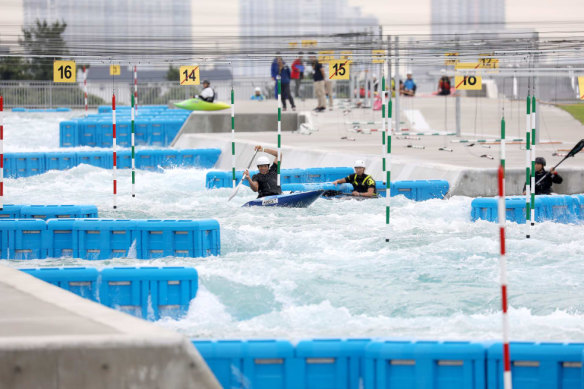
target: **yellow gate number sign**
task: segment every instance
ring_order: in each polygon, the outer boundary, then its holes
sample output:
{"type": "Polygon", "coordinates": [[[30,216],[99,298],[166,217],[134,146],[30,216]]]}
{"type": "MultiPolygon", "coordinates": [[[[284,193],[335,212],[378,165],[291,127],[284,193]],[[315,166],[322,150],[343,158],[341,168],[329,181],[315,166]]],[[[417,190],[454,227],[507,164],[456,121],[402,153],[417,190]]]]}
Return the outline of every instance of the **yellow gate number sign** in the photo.
{"type": "Polygon", "coordinates": [[[455,65],[458,63],[458,53],[456,52],[452,53],[445,53],[445,58],[444,65],[448,66],[455,65]]]}
{"type": "Polygon", "coordinates": [[[321,63],[327,63],[334,59],[334,51],[319,51],[318,56],[318,61],[321,63]]]}
{"type": "Polygon", "coordinates": [[[110,65],[110,69],[109,74],[113,76],[117,76],[121,74],[121,66],[119,65],[110,65]]]}
{"type": "Polygon", "coordinates": [[[373,50],[371,51],[372,57],[372,63],[384,63],[385,55],[385,50],[373,50]]]}
{"type": "Polygon", "coordinates": [[[54,61],[53,70],[53,82],[70,83],[76,83],[76,65],[74,61],[54,61]]]}
{"type": "Polygon", "coordinates": [[[458,90],[482,90],[482,77],[478,76],[474,76],[470,75],[462,76],[457,75],[455,78],[455,88],[458,90]]]}
{"type": "Polygon", "coordinates": [[[329,62],[329,79],[334,80],[348,80],[350,73],[350,65],[348,60],[333,60],[329,62]]]}
{"type": "Polygon", "coordinates": [[[301,45],[303,48],[307,48],[316,47],[317,45],[317,41],[315,40],[303,40],[301,41],[301,45]]]}
{"type": "Polygon", "coordinates": [[[200,85],[199,72],[199,66],[181,66],[179,71],[180,75],[180,85],[200,85]]]}
{"type": "Polygon", "coordinates": [[[479,58],[479,62],[480,68],[489,69],[494,69],[499,68],[499,60],[495,58],[487,57],[482,57],[484,58],[479,58]]]}
{"type": "Polygon", "coordinates": [[[581,100],[584,100],[584,76],[580,76],[578,77],[578,81],[579,95],[581,100]]]}

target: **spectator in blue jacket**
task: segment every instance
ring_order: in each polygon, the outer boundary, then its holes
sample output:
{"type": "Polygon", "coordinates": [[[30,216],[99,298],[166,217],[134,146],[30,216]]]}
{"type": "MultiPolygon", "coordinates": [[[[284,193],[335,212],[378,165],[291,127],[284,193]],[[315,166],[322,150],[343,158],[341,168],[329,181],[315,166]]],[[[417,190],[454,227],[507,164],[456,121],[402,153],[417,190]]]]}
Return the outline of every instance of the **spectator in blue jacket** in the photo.
{"type": "Polygon", "coordinates": [[[407,78],[403,84],[403,92],[402,94],[406,96],[414,96],[416,92],[417,87],[412,77],[412,73],[407,73],[407,78]]]}
{"type": "Polygon", "coordinates": [[[281,89],[282,97],[283,111],[287,110],[286,104],[286,100],[289,100],[293,111],[295,109],[295,105],[290,89],[291,73],[290,69],[287,64],[285,64],[282,58],[278,58],[277,62],[279,70],[278,74],[281,79],[281,89]]]}
{"type": "Polygon", "coordinates": [[[275,57],[271,65],[271,77],[275,83],[275,98],[277,99],[278,97],[277,82],[276,78],[279,72],[278,60],[280,59],[281,60],[280,52],[277,52],[275,57]]]}

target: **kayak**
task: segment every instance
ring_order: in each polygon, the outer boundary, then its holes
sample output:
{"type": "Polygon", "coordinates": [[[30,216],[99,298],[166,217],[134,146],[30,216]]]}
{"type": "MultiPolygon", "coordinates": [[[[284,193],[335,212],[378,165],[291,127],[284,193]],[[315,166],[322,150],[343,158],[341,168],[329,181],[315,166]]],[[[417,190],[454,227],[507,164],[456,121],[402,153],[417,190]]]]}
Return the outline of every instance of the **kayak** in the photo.
{"type": "Polygon", "coordinates": [[[191,98],[193,99],[188,99],[174,104],[176,107],[188,110],[195,111],[212,111],[221,110],[225,109],[230,108],[230,105],[222,102],[216,102],[212,103],[196,98],[191,98]]]}
{"type": "Polygon", "coordinates": [[[375,199],[381,197],[378,195],[373,197],[359,196],[354,196],[350,193],[344,193],[340,191],[332,190],[327,190],[323,193],[322,197],[328,200],[336,199],[345,200],[355,200],[360,201],[370,199],[375,199]]]}
{"type": "Polygon", "coordinates": [[[322,190],[314,190],[316,191],[302,192],[298,192],[294,193],[270,196],[267,196],[250,201],[242,206],[250,206],[277,206],[282,207],[305,208],[309,206],[320,197],[324,191],[322,190]]]}

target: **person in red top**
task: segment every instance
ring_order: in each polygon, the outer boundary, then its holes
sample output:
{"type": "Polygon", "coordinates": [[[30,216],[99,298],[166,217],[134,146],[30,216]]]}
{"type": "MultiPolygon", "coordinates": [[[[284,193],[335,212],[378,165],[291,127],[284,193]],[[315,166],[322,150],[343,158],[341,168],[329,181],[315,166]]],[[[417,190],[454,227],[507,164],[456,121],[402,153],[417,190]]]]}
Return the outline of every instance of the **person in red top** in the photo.
{"type": "Polygon", "coordinates": [[[293,61],[292,66],[291,73],[291,77],[294,81],[295,85],[294,86],[295,95],[298,99],[299,93],[300,85],[304,75],[304,69],[303,60],[302,56],[303,52],[299,52],[298,58],[293,61]]]}

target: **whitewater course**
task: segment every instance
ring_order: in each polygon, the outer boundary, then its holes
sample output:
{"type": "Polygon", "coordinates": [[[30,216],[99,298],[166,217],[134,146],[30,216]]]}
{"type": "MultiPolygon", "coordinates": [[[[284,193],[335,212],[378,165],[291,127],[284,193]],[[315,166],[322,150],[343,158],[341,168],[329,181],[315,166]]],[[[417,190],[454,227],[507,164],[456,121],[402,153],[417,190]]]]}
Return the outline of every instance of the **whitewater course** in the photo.
{"type": "MultiPolygon", "coordinates": [[[[118,108],[118,155],[115,200],[112,191],[111,141],[106,133],[113,117],[109,105],[94,111],[31,112],[4,110],[5,169],[0,277],[0,388],[78,387],[83,388],[185,387],[278,388],[502,388],[502,321],[499,273],[499,227],[492,217],[496,193],[502,105],[507,119],[507,194],[520,195],[525,181],[524,102],[463,99],[463,112],[473,111],[480,102],[481,119],[463,113],[463,137],[452,136],[453,121],[444,126],[442,97],[416,97],[392,137],[392,179],[398,191],[391,199],[391,225],[386,227],[386,197],[363,201],[319,198],[306,208],[241,207],[257,196],[245,185],[232,195],[230,112],[202,113],[163,107],[138,107],[135,136],[155,141],[138,148],[133,186],[128,137],[129,107],[118,108]],[[28,205],[79,205],[79,207],[28,207],[28,205]],[[432,131],[415,130],[424,122],[432,131]]],[[[582,388],[584,337],[582,218],[578,193],[584,193],[583,157],[578,154],[557,168],[565,183],[553,187],[561,203],[538,202],[536,224],[528,231],[523,207],[506,226],[509,322],[513,381],[515,388],[582,388]]],[[[309,171],[300,169],[336,167],[342,178],[358,158],[366,161],[368,172],[384,187],[380,111],[350,109],[346,102],[338,101],[333,111],[311,114],[315,100],[298,103],[298,111],[283,113],[282,144],[282,182],[301,192],[303,176],[314,188],[332,181],[331,170],[309,171]]],[[[238,173],[250,163],[254,146],[277,147],[276,101],[238,103],[236,111],[255,123],[252,127],[242,118],[235,136],[235,163],[238,173]]],[[[537,152],[553,167],[579,139],[583,126],[561,109],[543,104],[538,106],[542,126],[537,152]]]]}

